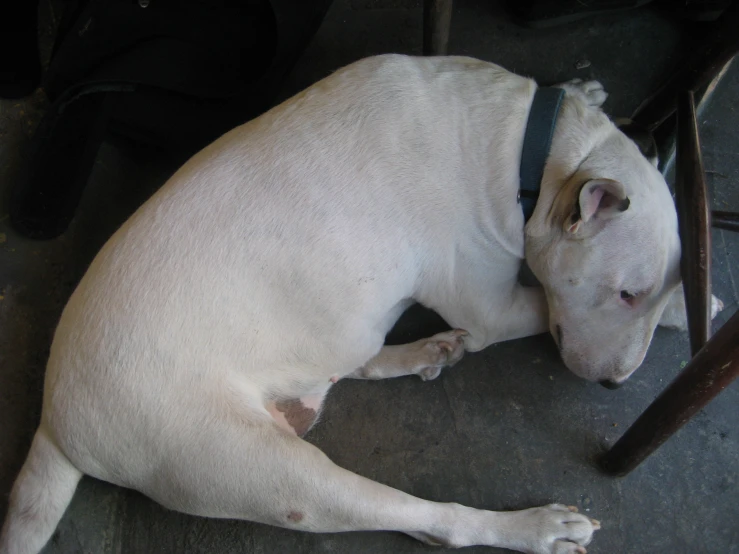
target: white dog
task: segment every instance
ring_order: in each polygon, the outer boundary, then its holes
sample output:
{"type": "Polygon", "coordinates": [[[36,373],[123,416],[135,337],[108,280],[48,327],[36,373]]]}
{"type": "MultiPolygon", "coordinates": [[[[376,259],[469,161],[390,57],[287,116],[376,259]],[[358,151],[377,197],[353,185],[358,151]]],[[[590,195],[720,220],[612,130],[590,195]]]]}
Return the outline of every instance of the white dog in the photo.
{"type": "Polygon", "coordinates": [[[526,224],[517,198],[522,144],[536,84],[492,64],[466,58],[418,58],[390,55],[366,59],[339,71],[261,117],[230,132],[195,156],[108,241],[71,297],[56,331],[47,370],[42,419],[26,462],[14,486],[0,544],[2,554],[36,553],[46,544],[84,474],[140,491],[170,509],[214,518],[240,518],[304,531],[396,530],[430,543],[454,546],[489,545],[540,554],[582,553],[599,523],[558,504],[514,512],[494,512],[422,500],[341,469],[300,436],[314,423],[327,390],[340,378],[378,379],[413,374],[434,379],[442,368],[493,343],[551,331],[569,368],[586,379],[620,383],[640,364],[666,305],[676,303],[670,324],[684,326],[679,270],[680,246],[673,200],[660,173],[599,109],[606,95],[597,83],[567,83],[533,218],[526,224]],[[435,310],[456,329],[410,345],[383,347],[384,336],[413,300],[435,310]],[[516,280],[524,257],[543,287],[523,288],[516,280]]]}

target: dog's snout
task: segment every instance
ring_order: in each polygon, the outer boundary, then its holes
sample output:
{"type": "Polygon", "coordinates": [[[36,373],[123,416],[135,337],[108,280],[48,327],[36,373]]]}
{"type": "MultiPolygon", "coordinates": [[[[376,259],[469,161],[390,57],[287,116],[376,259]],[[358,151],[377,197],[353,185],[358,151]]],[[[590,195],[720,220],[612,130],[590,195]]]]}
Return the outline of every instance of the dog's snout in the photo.
{"type": "Polygon", "coordinates": [[[606,388],[611,390],[615,390],[621,387],[622,384],[614,381],[608,380],[603,380],[598,383],[600,384],[606,388]]]}

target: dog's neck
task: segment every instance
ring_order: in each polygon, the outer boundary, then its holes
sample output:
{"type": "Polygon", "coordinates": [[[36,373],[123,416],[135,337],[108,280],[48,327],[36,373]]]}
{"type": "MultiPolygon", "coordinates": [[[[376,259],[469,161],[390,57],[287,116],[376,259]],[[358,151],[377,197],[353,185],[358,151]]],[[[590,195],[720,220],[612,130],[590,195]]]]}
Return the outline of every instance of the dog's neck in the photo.
{"type": "Polygon", "coordinates": [[[525,221],[529,220],[533,214],[539,194],[545,166],[550,153],[555,128],[562,101],[565,93],[562,88],[540,87],[535,92],[528,118],[521,155],[519,201],[523,210],[525,221]]]}
{"type": "Polygon", "coordinates": [[[553,228],[561,229],[565,218],[569,216],[582,184],[575,176],[583,163],[594,149],[600,144],[616,129],[603,112],[588,107],[578,99],[566,96],[562,102],[550,151],[544,170],[539,195],[533,215],[526,225],[526,235],[535,234],[541,236],[551,232],[553,228]]]}

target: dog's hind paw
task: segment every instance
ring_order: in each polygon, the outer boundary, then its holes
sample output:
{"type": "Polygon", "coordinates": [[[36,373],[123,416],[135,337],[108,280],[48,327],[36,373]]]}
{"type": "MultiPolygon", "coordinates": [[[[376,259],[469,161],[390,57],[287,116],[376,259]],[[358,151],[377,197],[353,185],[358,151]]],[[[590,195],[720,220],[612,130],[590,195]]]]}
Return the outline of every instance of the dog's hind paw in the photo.
{"type": "Polygon", "coordinates": [[[593,533],[600,528],[600,522],[578,513],[576,508],[557,504],[553,504],[541,507],[513,513],[516,518],[525,547],[520,550],[540,554],[585,554],[585,546],[591,541],[593,533]]]}

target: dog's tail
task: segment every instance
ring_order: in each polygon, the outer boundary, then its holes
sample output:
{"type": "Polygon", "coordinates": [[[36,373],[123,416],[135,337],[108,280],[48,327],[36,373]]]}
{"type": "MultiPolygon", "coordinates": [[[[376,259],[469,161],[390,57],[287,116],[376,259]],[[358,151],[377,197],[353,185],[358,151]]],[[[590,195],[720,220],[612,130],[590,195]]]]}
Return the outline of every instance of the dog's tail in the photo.
{"type": "Polygon", "coordinates": [[[10,495],[10,500],[7,515],[0,537],[0,554],[37,554],[50,538],[70,501],[82,475],[52,441],[43,428],[39,428],[36,433],[28,456],[16,480],[10,495]]]}

